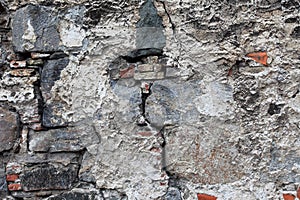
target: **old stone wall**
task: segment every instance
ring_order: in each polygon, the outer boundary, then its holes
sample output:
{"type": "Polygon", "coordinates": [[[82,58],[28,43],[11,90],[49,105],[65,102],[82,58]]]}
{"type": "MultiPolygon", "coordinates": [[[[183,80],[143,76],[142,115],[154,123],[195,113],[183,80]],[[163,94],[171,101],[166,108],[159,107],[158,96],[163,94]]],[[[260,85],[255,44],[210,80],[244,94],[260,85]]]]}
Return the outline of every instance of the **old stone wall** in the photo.
{"type": "Polygon", "coordinates": [[[300,1],[294,0],[75,0],[0,0],[0,183],[0,199],[91,200],[291,200],[300,199],[300,93],[300,1]]]}

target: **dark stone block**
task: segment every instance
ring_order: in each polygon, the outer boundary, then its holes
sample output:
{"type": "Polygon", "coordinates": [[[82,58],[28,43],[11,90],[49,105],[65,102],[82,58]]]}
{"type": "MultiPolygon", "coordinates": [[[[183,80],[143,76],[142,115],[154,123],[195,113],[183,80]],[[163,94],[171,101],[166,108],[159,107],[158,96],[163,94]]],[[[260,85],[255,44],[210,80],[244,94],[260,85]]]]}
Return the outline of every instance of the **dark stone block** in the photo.
{"type": "Polygon", "coordinates": [[[60,38],[59,34],[57,30],[58,22],[58,18],[55,13],[50,8],[43,6],[33,5],[29,5],[16,11],[14,18],[13,16],[12,31],[12,39],[14,48],[16,52],[26,52],[30,51],[49,52],[57,51],[61,49],[60,42],[60,38]],[[28,37],[24,37],[25,34],[28,37]]]}
{"type": "Polygon", "coordinates": [[[154,5],[152,0],[148,0],[146,3],[141,6],[140,11],[140,19],[137,24],[137,28],[144,27],[156,27],[163,28],[162,22],[162,18],[157,14],[157,11],[154,5]]]}
{"type": "Polygon", "coordinates": [[[29,169],[25,171],[23,176],[21,177],[21,181],[24,191],[48,190],[58,190],[69,189],[76,180],[77,176],[78,166],[76,165],[69,165],[68,168],[57,168],[53,166],[49,165],[44,165],[46,166],[40,166],[30,170],[29,169]]]}
{"type": "MultiPolygon", "coordinates": [[[[55,81],[59,80],[60,78],[61,71],[68,65],[69,61],[69,59],[67,58],[63,58],[55,60],[50,60],[46,61],[41,73],[41,88],[42,94],[44,101],[47,101],[51,96],[50,91],[52,90],[51,89],[55,83],[55,81]]],[[[52,113],[49,110],[51,106],[47,106],[49,107],[44,110],[49,113],[49,112],[52,113]]]]}
{"type": "Polygon", "coordinates": [[[140,9],[140,19],[137,24],[137,30],[136,45],[137,49],[155,48],[159,49],[163,49],[166,44],[166,39],[163,32],[162,18],[157,14],[157,11],[154,5],[152,0],[148,0],[140,9]]]}
{"type": "Polygon", "coordinates": [[[0,152],[11,149],[13,147],[14,143],[18,136],[18,118],[17,114],[6,109],[0,107],[0,152]]]}
{"type": "Polygon", "coordinates": [[[60,102],[56,102],[54,103],[48,104],[44,106],[42,118],[42,123],[44,127],[50,127],[48,128],[59,127],[63,127],[68,125],[68,123],[63,119],[61,115],[63,111],[63,106],[60,102]]]}

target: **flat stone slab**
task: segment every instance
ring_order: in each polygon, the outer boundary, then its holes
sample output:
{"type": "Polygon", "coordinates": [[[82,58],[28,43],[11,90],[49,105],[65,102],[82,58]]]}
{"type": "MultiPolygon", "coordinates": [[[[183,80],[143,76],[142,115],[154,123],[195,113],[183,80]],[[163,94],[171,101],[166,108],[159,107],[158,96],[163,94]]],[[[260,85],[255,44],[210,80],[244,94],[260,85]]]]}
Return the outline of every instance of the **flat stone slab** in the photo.
{"type": "Polygon", "coordinates": [[[18,118],[17,114],[6,109],[0,107],[0,152],[7,150],[9,150],[13,147],[14,143],[18,136],[18,118]]]}

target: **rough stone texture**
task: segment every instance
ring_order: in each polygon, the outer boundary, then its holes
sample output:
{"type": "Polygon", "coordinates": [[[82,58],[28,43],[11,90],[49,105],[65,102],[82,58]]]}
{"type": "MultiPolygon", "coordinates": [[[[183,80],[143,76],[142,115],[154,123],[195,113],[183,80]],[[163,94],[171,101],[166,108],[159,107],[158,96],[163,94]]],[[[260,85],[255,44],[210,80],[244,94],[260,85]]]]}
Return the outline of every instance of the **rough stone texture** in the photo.
{"type": "Polygon", "coordinates": [[[25,170],[21,180],[24,191],[46,190],[51,190],[59,189],[57,190],[65,189],[69,189],[73,183],[76,179],[77,166],[75,165],[68,166],[68,170],[62,169],[60,169],[50,165],[46,165],[46,166],[35,167],[35,168],[29,170],[25,170]]]}
{"type": "Polygon", "coordinates": [[[92,1],[82,0],[0,0],[0,94],[1,108],[10,108],[14,112],[6,110],[14,119],[10,127],[7,122],[0,126],[0,134],[10,132],[9,139],[15,145],[1,146],[0,196],[7,199],[125,199],[172,199],[176,200],[215,199],[275,200],[299,197],[300,172],[299,137],[299,89],[299,17],[300,2],[293,0],[258,0],[254,1],[238,0],[225,1],[219,0],[143,0],[139,1],[119,0],[92,1]],[[20,118],[20,135],[12,130],[17,128],[16,115],[20,118]]]}
{"type": "Polygon", "coordinates": [[[40,131],[36,132],[32,131],[29,134],[29,150],[37,152],[74,152],[83,150],[87,146],[100,142],[98,136],[93,129],[93,127],[87,127],[81,126],[83,127],[73,128],[56,129],[47,131],[40,131]]]}

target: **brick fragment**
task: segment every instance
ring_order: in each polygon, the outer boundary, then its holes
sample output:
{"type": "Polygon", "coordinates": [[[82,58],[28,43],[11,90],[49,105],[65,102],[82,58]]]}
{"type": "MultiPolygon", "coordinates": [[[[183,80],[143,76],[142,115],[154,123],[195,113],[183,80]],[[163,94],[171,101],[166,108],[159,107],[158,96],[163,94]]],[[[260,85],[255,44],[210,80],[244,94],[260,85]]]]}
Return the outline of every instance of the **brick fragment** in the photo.
{"type": "Polygon", "coordinates": [[[254,60],[255,61],[264,65],[267,66],[267,63],[268,57],[266,52],[255,52],[251,53],[248,53],[246,56],[254,60]]]}
{"type": "Polygon", "coordinates": [[[21,190],[21,184],[17,183],[13,183],[15,184],[9,184],[8,186],[8,190],[13,191],[17,191],[21,190]]]}
{"type": "Polygon", "coordinates": [[[26,60],[20,61],[12,60],[10,63],[10,67],[13,68],[22,68],[26,67],[26,60]]]}
{"type": "Polygon", "coordinates": [[[134,66],[130,66],[130,67],[123,69],[120,70],[120,78],[132,78],[134,75],[134,66]]]}
{"type": "Polygon", "coordinates": [[[283,194],[283,199],[286,200],[295,200],[295,196],[291,194],[283,194]]]}
{"type": "Polygon", "coordinates": [[[20,77],[28,77],[34,75],[35,70],[33,69],[13,69],[15,70],[11,70],[10,73],[11,76],[20,77]]]}
{"type": "Polygon", "coordinates": [[[12,182],[16,181],[19,177],[19,175],[15,174],[9,174],[7,175],[6,176],[6,181],[11,182],[12,182]]]}
{"type": "Polygon", "coordinates": [[[217,200],[217,197],[211,196],[212,195],[202,194],[197,194],[198,200],[217,200]]]}

